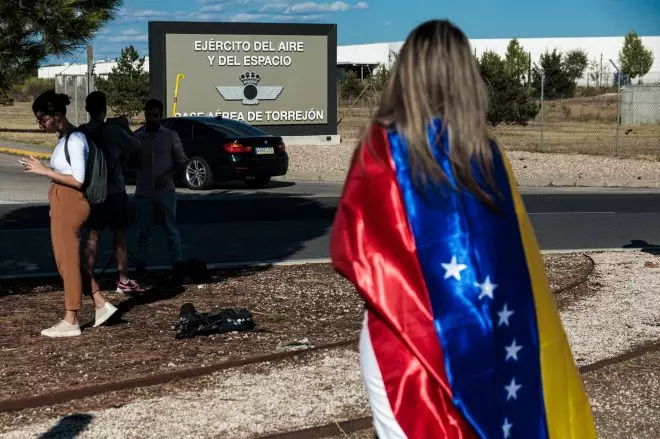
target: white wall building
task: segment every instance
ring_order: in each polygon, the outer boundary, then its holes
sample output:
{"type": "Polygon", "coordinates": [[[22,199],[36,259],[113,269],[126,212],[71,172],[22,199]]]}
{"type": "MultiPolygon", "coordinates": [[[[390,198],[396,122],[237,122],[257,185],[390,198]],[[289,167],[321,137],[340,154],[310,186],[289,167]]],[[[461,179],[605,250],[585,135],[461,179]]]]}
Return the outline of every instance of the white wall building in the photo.
{"type": "MultiPolygon", "coordinates": [[[[611,77],[615,70],[608,60],[612,59],[618,66],[618,55],[623,45],[624,36],[614,37],[554,38],[520,38],[519,42],[525,50],[531,53],[532,61],[538,63],[541,54],[547,50],[551,51],[555,49],[564,52],[575,49],[583,49],[588,55],[590,62],[594,60],[600,66],[602,56],[603,74],[604,78],[611,77]]],[[[404,42],[391,42],[368,44],[338,46],[337,55],[337,65],[340,72],[348,68],[353,68],[367,75],[369,70],[380,64],[388,64],[392,54],[396,54],[404,42]]],[[[660,81],[660,36],[641,36],[644,45],[652,50],[654,54],[654,63],[649,73],[642,79],[646,82],[654,81],[660,81]]],[[[71,64],[39,68],[38,74],[39,78],[54,78],[57,74],[80,75],[86,74],[87,64],[71,64]]],[[[470,41],[478,57],[487,50],[491,50],[503,56],[511,39],[472,39],[470,41]]],[[[95,67],[95,74],[103,76],[107,75],[117,63],[110,61],[97,61],[95,67]]],[[[149,69],[148,56],[144,65],[145,71],[149,69]]],[[[587,73],[584,78],[578,82],[583,84],[587,82],[587,73]]]]}

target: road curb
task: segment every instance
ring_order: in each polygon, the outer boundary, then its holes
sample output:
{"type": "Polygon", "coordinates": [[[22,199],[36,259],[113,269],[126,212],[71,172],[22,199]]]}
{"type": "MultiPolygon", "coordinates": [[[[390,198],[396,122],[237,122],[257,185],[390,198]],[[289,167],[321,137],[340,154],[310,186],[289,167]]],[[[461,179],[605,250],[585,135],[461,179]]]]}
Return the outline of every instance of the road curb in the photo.
{"type": "MultiPolygon", "coordinates": [[[[573,187],[578,188],[618,188],[655,189],[660,188],[660,180],[636,179],[632,180],[626,179],[558,179],[554,180],[540,179],[518,179],[517,183],[519,187],[530,188],[550,187],[561,188],[573,187]]],[[[328,174],[297,172],[293,172],[289,172],[284,176],[276,177],[277,180],[303,181],[310,182],[344,183],[347,174],[337,173],[328,174]]],[[[28,150],[0,146],[0,153],[22,156],[32,156],[42,159],[49,159],[52,153],[39,152],[28,150]]]]}
{"type": "MultiPolygon", "coordinates": [[[[275,267],[283,267],[304,265],[331,264],[331,258],[322,258],[290,260],[280,260],[248,261],[217,263],[208,263],[206,267],[210,270],[262,268],[275,267]]],[[[604,248],[600,249],[596,248],[544,250],[540,250],[541,255],[555,255],[611,252],[632,253],[650,251],[660,251],[658,247],[650,247],[630,248],[604,248]]],[[[0,281],[18,281],[30,279],[58,278],[59,274],[55,272],[36,273],[11,275],[0,275],[0,281]]],[[[163,272],[171,269],[171,266],[149,266],[146,270],[154,272],[163,272]]],[[[107,270],[96,269],[94,274],[116,274],[118,269],[112,268],[105,269],[107,270]]]]}
{"type": "MultiPolygon", "coordinates": [[[[660,188],[660,181],[643,179],[628,180],[620,179],[558,179],[554,180],[542,179],[518,179],[517,183],[519,187],[531,188],[546,187],[567,188],[565,187],[598,188],[636,188],[640,189],[647,188],[660,188]]],[[[344,182],[346,177],[344,174],[330,174],[326,175],[315,173],[289,172],[287,175],[279,178],[286,180],[326,182],[344,182]]]]}
{"type": "Polygon", "coordinates": [[[51,155],[50,153],[36,152],[37,151],[19,149],[17,148],[12,148],[0,146],[0,153],[12,155],[23,156],[32,156],[36,158],[45,159],[50,159],[51,155]]]}

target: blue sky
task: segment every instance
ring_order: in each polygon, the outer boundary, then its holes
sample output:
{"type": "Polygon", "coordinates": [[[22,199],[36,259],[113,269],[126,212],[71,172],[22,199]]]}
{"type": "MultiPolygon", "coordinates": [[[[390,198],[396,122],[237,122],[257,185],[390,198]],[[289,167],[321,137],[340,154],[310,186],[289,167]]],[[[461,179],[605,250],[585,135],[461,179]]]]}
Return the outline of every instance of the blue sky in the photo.
{"type": "MultiPolygon", "coordinates": [[[[438,0],[345,0],[341,1],[275,0],[125,0],[117,18],[103,29],[93,42],[97,58],[115,58],[126,45],[134,45],[142,55],[148,54],[147,21],[221,21],[334,23],[338,24],[338,44],[354,44],[403,40],[411,29],[421,22],[431,18],[448,18],[463,29],[470,38],[555,37],[612,36],[623,35],[633,28],[641,35],[660,35],[660,0],[461,0],[452,1],[438,0]]],[[[83,53],[76,62],[85,62],[83,53]]],[[[72,61],[75,56],[64,60],[72,61]]]]}

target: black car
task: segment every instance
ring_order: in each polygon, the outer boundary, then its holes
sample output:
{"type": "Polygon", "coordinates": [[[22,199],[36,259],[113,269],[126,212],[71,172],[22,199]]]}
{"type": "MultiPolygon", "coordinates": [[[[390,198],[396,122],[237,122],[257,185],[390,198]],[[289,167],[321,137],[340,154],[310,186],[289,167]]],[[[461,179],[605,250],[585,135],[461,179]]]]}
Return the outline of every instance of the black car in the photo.
{"type": "MultiPolygon", "coordinates": [[[[171,117],[162,119],[163,126],[176,132],[181,139],[188,160],[181,174],[174,180],[179,184],[183,184],[192,190],[200,190],[212,187],[216,183],[243,179],[250,188],[262,188],[269,184],[271,177],[285,175],[288,170],[288,155],[281,137],[269,135],[255,127],[236,120],[208,117],[171,117]]],[[[128,167],[124,169],[127,182],[134,181],[136,172],[134,168],[128,167]]],[[[145,127],[140,127],[135,133],[141,132],[145,127]]]]}

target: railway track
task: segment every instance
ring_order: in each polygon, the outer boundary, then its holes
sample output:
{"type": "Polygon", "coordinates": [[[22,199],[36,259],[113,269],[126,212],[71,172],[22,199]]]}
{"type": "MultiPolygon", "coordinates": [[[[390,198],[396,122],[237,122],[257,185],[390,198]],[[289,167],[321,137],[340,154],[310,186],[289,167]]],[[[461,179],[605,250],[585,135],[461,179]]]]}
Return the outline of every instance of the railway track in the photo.
{"type": "MultiPolygon", "coordinates": [[[[22,410],[51,406],[106,393],[164,384],[172,381],[200,377],[221,371],[247,365],[284,360],[290,358],[301,357],[321,351],[358,345],[358,338],[352,338],[329,344],[321,345],[304,350],[275,353],[237,360],[222,362],[207,366],[191,368],[165,373],[148,375],[141,377],[96,385],[46,393],[26,397],[0,400],[0,412],[14,412],[22,410]]],[[[371,428],[372,424],[370,416],[353,419],[298,430],[260,436],[257,439],[312,439],[349,434],[371,428]]],[[[602,360],[579,367],[580,373],[590,373],[609,366],[636,358],[650,352],[660,351],[660,342],[644,346],[609,359],[602,360]]],[[[553,292],[556,294],[563,293],[586,282],[593,270],[595,265],[591,259],[591,266],[587,273],[572,283],[553,292]]]]}
{"type": "MultiPolygon", "coordinates": [[[[322,345],[299,351],[293,351],[270,354],[244,359],[219,363],[207,366],[187,369],[97,385],[47,393],[23,398],[6,399],[0,401],[0,412],[12,412],[26,409],[50,406],[114,391],[125,390],[162,384],[176,380],[186,379],[204,376],[220,371],[247,365],[283,360],[289,358],[300,357],[321,351],[357,345],[359,339],[353,338],[330,344],[322,345]]],[[[262,436],[257,439],[314,439],[357,432],[371,427],[371,417],[361,417],[355,419],[293,431],[262,436]]],[[[649,352],[660,351],[660,343],[654,343],[614,357],[579,367],[580,373],[589,373],[622,362],[639,357],[649,352]]]]}

